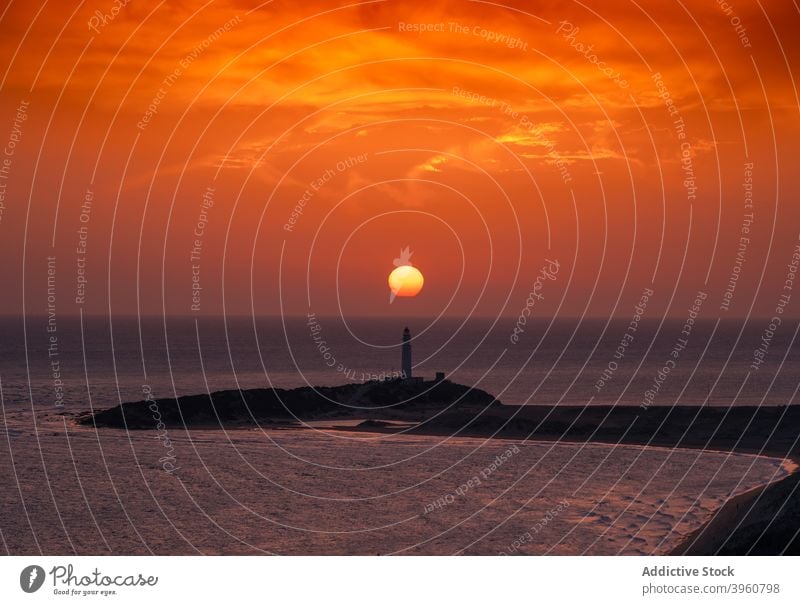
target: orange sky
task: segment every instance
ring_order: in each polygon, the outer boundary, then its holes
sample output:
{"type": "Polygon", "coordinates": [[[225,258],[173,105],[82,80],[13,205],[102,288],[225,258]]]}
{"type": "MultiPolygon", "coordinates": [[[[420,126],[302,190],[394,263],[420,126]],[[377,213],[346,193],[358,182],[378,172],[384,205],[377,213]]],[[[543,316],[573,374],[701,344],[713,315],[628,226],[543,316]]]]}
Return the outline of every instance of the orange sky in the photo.
{"type": "Polygon", "coordinates": [[[5,145],[6,175],[0,174],[0,248],[5,288],[0,313],[46,313],[47,256],[55,260],[58,313],[249,313],[421,315],[518,315],[543,264],[557,259],[562,269],[547,285],[537,315],[629,315],[644,288],[656,290],[652,313],[682,317],[698,289],[708,292],[708,316],[772,315],[800,232],[797,167],[800,122],[796,70],[800,56],[800,15],[793,2],[550,1],[506,2],[144,2],[133,0],[121,8],[113,2],[12,3],[3,10],[0,45],[3,61],[0,143],[5,145]],[[421,295],[389,302],[387,277],[405,245],[426,279],[421,295]],[[745,164],[752,164],[752,209],[744,194],[745,164]],[[721,309],[726,289],[732,292],[729,310],[721,309]]]}

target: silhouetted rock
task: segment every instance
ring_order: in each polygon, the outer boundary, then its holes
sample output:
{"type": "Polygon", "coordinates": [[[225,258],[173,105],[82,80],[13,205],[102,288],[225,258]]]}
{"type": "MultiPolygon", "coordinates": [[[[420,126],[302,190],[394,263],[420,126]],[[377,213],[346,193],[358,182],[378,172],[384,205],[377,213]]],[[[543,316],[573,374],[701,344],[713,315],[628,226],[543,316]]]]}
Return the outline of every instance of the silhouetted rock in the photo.
{"type": "Polygon", "coordinates": [[[396,381],[341,385],[334,387],[304,387],[293,389],[261,389],[220,391],[209,394],[127,403],[79,419],[82,424],[133,429],[154,429],[162,422],[164,427],[237,425],[254,423],[287,422],[324,417],[357,416],[380,410],[421,410],[433,407],[439,408],[480,406],[484,407],[499,404],[494,397],[483,391],[448,381],[396,381]]]}

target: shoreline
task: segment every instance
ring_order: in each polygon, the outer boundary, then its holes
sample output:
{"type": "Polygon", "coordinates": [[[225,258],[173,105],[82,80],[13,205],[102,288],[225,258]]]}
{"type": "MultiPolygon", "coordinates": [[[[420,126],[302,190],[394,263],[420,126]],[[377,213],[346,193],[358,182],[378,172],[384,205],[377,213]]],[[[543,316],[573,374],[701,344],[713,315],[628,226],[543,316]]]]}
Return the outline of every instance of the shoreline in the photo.
{"type": "MultiPolygon", "coordinates": [[[[769,555],[779,554],[800,555],[800,501],[792,505],[791,499],[800,500],[800,455],[782,455],[778,452],[755,451],[751,448],[736,448],[720,449],[687,444],[679,446],[668,446],[629,440],[614,442],[601,440],[547,439],[539,438],[528,442],[576,445],[587,444],[615,447],[626,446],[668,450],[681,449],[724,454],[742,454],[779,460],[787,475],[770,481],[729,498],[699,527],[683,538],[678,546],[662,554],[669,556],[706,556],[769,555]],[[783,508],[780,515],[775,515],[783,508]]],[[[337,426],[333,424],[328,429],[346,432],[395,434],[399,432],[386,427],[337,426]]],[[[505,435],[484,436],[487,439],[518,440],[515,436],[505,435]]],[[[429,431],[410,431],[411,434],[435,435],[429,431]]],[[[459,437],[482,438],[478,435],[458,434],[459,437]]]]}
{"type": "Polygon", "coordinates": [[[795,459],[789,459],[794,463],[794,467],[788,476],[751,489],[728,499],[702,526],[684,538],[680,545],[667,554],[674,556],[731,556],[754,555],[800,555],[800,505],[797,501],[800,496],[800,470],[795,459]]]}
{"type": "MultiPolygon", "coordinates": [[[[726,454],[742,454],[779,460],[787,474],[729,498],[699,527],[683,538],[678,546],[663,554],[670,556],[715,556],[800,554],[800,452],[791,454],[770,448],[741,444],[734,447],[712,447],[694,442],[686,442],[679,445],[668,445],[636,438],[626,438],[616,441],[595,438],[577,439],[537,436],[533,441],[549,443],[606,445],[610,447],[631,446],[672,450],[676,448],[726,454]]],[[[342,431],[393,434],[399,432],[387,427],[365,426],[334,426],[329,428],[342,431]]],[[[519,439],[519,435],[499,434],[494,435],[459,433],[459,437],[481,437],[491,439],[519,439]]],[[[445,436],[452,434],[428,430],[415,430],[408,433],[445,436]]]]}

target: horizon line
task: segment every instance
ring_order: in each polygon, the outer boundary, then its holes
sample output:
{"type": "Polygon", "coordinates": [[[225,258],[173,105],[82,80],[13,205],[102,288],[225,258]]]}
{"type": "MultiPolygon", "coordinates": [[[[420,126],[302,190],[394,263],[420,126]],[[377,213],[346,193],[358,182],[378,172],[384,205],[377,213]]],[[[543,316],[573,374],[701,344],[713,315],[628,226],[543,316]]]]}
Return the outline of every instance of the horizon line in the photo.
{"type": "MultiPolygon", "coordinates": [[[[58,313],[57,318],[116,318],[129,318],[212,319],[227,318],[240,319],[244,318],[269,319],[273,318],[298,319],[306,319],[309,315],[295,314],[257,314],[235,313],[221,314],[169,313],[165,314],[151,313],[115,313],[111,314],[91,313],[58,313]]],[[[384,315],[352,315],[347,319],[381,319],[403,321],[407,321],[411,319],[433,319],[442,320],[476,319],[483,320],[506,319],[515,319],[519,316],[514,314],[494,316],[473,314],[465,318],[459,316],[409,315],[401,317],[392,317],[384,315]]],[[[539,317],[531,317],[528,321],[577,320],[626,320],[631,318],[627,315],[620,315],[616,314],[611,316],[601,315],[561,315],[555,318],[539,317]]],[[[698,317],[698,321],[763,320],[772,320],[772,315],[758,315],[754,314],[749,316],[737,315],[727,315],[723,317],[698,317]]],[[[0,319],[9,318],[48,318],[48,313],[8,313],[0,312],[0,319]]],[[[681,315],[666,315],[668,316],[650,318],[642,317],[641,321],[676,320],[685,321],[685,317],[681,315]]],[[[339,319],[342,315],[332,314],[315,314],[315,317],[339,319]]],[[[800,321],[800,314],[782,316],[784,320],[800,321]]]]}

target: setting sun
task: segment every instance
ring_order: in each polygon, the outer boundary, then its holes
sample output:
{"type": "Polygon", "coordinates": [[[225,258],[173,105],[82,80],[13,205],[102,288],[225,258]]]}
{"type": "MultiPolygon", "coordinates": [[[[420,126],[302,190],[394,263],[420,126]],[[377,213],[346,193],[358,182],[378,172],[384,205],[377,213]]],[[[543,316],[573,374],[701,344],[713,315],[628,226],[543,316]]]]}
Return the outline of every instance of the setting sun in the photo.
{"type": "Polygon", "coordinates": [[[395,268],[391,273],[388,280],[389,286],[393,295],[404,297],[412,297],[417,295],[423,287],[424,281],[422,273],[415,267],[408,265],[404,265],[395,268]]]}

